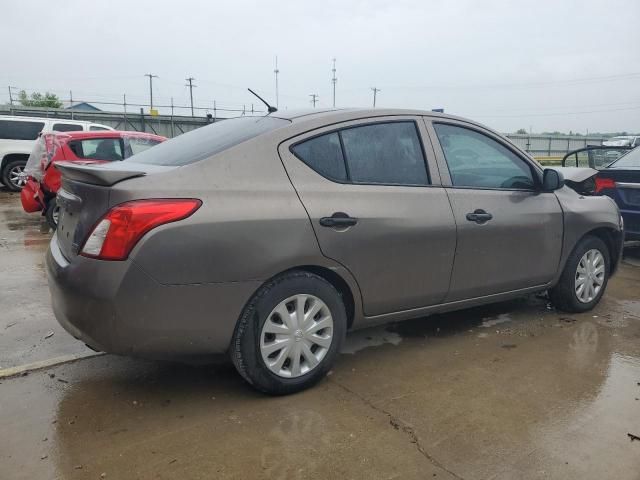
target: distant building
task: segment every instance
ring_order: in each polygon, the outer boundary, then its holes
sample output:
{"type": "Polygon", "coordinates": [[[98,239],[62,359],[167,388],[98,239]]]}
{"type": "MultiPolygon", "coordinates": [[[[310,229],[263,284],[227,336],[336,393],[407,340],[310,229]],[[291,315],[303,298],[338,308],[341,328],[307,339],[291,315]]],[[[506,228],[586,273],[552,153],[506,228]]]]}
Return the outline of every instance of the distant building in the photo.
{"type": "Polygon", "coordinates": [[[84,111],[88,112],[101,111],[100,109],[86,102],[82,102],[70,106],[65,108],[69,110],[80,111],[84,111]]]}

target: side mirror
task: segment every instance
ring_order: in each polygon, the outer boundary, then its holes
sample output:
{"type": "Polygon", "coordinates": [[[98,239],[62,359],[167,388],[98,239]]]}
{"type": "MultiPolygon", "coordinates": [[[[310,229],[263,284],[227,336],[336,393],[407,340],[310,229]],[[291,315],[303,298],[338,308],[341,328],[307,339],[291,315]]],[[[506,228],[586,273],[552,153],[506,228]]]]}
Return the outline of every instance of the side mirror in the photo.
{"type": "Polygon", "coordinates": [[[556,191],[564,186],[564,178],[562,174],[558,170],[548,168],[543,171],[542,190],[546,192],[556,191]]]}

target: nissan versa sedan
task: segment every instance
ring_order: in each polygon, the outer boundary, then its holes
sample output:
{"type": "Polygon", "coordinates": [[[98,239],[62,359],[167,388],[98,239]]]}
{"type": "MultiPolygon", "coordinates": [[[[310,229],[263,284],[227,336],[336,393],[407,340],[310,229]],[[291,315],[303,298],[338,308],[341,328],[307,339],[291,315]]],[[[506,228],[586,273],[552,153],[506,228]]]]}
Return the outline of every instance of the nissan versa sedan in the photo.
{"type": "Polygon", "coordinates": [[[374,109],[370,110],[332,110],[247,117],[221,121],[175,138],[121,162],[99,165],[57,164],[64,177],[57,197],[60,208],[59,228],[52,239],[46,261],[55,316],[67,331],[94,349],[118,354],[155,358],[193,358],[227,352],[241,375],[255,388],[271,394],[286,394],[311,386],[330,370],[348,330],[503,300],[546,290],[557,308],[572,312],[587,311],[599,302],[622,254],[622,222],[617,206],[609,197],[580,194],[575,187],[598,172],[590,169],[567,169],[563,172],[543,168],[504,137],[470,120],[424,111],[374,109]]]}

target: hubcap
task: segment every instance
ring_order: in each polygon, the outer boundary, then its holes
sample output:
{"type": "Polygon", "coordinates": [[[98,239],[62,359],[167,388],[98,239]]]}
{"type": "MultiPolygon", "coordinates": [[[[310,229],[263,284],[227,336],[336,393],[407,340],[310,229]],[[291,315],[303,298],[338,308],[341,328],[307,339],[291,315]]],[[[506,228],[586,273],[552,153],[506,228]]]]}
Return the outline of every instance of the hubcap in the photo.
{"type": "Polygon", "coordinates": [[[268,316],[262,328],[260,339],[260,349],[263,361],[269,370],[280,377],[293,378],[306,374],[318,366],[327,353],[332,343],[333,333],[333,320],[330,310],[324,302],[313,295],[300,294],[288,298],[278,304],[268,316]]]}
{"type": "Polygon", "coordinates": [[[10,182],[15,186],[21,188],[25,185],[27,180],[27,176],[24,170],[24,166],[17,165],[10,169],[8,177],[10,182]]]}
{"type": "Polygon", "coordinates": [[[604,258],[601,252],[595,248],[586,252],[582,257],[578,265],[575,276],[575,292],[579,301],[583,303],[589,303],[598,295],[603,285],[606,271],[604,258]]]}

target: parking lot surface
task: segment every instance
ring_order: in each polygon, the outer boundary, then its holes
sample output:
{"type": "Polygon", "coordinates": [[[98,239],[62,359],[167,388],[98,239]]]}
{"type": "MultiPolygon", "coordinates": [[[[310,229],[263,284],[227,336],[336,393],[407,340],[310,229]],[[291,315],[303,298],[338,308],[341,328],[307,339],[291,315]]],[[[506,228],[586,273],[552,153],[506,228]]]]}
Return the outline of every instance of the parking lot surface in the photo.
{"type": "Polygon", "coordinates": [[[59,328],[51,312],[42,261],[51,234],[37,215],[23,214],[17,195],[0,190],[0,372],[23,372],[0,380],[0,479],[47,479],[256,478],[279,479],[333,478],[596,479],[640,479],[640,432],[640,248],[631,245],[601,304],[592,312],[575,316],[556,311],[540,296],[350,333],[335,369],[317,387],[293,396],[275,398],[260,395],[245,384],[229,363],[196,367],[94,354],[59,328]]]}

